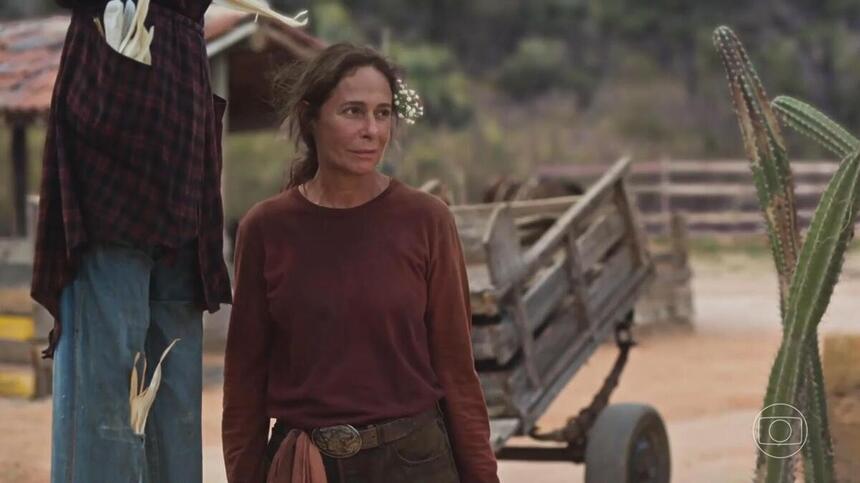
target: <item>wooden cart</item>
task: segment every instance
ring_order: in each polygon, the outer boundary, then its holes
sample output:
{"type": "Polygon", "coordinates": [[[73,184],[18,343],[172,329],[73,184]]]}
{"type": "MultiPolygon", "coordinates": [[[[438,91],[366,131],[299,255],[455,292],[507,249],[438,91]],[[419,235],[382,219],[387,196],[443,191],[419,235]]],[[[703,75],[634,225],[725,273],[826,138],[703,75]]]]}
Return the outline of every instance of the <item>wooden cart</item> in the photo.
{"type": "Polygon", "coordinates": [[[476,364],[491,416],[492,444],[500,459],[557,460],[586,463],[586,481],[608,483],[669,481],[669,452],[665,429],[658,413],[648,406],[635,404],[607,406],[609,395],[617,383],[632,342],[629,331],[634,303],[653,274],[653,265],[623,178],[629,169],[629,159],[618,160],[584,195],[534,200],[452,206],[467,262],[473,319],[472,337],[476,364]],[[535,423],[597,347],[614,336],[620,348],[618,360],[591,405],[569,420],[565,427],[539,434],[535,423]],[[559,442],[564,446],[505,447],[509,437],[526,434],[537,440],[559,442]]]}

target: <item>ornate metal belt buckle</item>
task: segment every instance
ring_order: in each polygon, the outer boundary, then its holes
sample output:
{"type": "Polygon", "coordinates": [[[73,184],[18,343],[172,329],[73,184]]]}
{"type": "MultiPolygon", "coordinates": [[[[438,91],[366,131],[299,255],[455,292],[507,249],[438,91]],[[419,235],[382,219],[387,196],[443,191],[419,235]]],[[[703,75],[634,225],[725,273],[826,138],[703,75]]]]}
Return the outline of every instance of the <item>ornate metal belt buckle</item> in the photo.
{"type": "Polygon", "coordinates": [[[339,425],[335,426],[313,429],[311,436],[312,440],[322,453],[330,457],[339,459],[351,457],[360,451],[362,446],[362,440],[359,431],[354,427],[350,425],[339,425]]]}

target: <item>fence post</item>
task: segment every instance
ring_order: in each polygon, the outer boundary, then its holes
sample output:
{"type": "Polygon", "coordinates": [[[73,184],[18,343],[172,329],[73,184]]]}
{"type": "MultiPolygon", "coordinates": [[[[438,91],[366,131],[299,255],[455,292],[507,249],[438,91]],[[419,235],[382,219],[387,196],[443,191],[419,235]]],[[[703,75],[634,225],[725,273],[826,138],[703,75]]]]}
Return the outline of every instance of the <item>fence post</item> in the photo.
{"type": "Polygon", "coordinates": [[[670,196],[671,198],[670,189],[671,179],[669,171],[671,167],[669,159],[665,156],[661,158],[659,165],[660,185],[659,193],[660,199],[661,225],[662,223],[661,231],[665,233],[670,232],[671,215],[670,196]]]}

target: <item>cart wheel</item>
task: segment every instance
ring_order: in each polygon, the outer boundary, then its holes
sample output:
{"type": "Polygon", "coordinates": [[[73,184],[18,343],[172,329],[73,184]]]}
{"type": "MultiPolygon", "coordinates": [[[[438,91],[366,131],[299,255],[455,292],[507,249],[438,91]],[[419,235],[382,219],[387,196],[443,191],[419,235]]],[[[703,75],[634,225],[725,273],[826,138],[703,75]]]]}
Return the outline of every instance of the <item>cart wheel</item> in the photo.
{"type": "Polygon", "coordinates": [[[667,434],[662,419],[653,407],[642,404],[615,404],[607,407],[602,411],[588,434],[585,462],[585,483],[668,483],[670,479],[670,454],[667,434]]]}

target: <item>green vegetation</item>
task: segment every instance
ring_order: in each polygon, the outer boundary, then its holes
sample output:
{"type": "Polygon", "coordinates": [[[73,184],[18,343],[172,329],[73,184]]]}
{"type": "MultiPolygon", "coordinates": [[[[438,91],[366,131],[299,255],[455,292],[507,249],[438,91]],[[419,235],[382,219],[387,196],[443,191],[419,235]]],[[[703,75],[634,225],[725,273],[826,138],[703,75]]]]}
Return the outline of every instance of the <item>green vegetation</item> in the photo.
{"type": "Polygon", "coordinates": [[[802,443],[802,465],[805,481],[812,483],[829,483],[835,481],[832,441],[829,429],[821,361],[818,349],[817,328],[826,310],[843,265],[845,254],[854,236],[854,226],[860,206],[860,142],[845,129],[808,104],[789,97],[779,97],[771,103],[747,53],[735,34],[728,27],[720,27],[714,33],[714,42],[724,65],[734,106],[768,231],[771,251],[779,278],[783,339],[769,378],[761,421],[799,421],[797,410],[803,415],[807,424],[784,424],[775,431],[772,424],[760,424],[758,438],[760,451],[757,458],[755,480],[777,483],[794,481],[797,443],[802,443]],[[837,169],[821,197],[804,240],[798,230],[791,169],[776,112],[780,114],[792,128],[811,138],[841,160],[837,169]],[[783,444],[795,431],[804,437],[793,444],[783,444]]]}
{"type": "MultiPolygon", "coordinates": [[[[431,175],[443,177],[457,194],[474,199],[497,174],[524,175],[540,164],[588,161],[610,161],[630,152],[638,161],[659,158],[732,158],[741,152],[730,106],[714,101],[724,96],[723,75],[709,43],[714,24],[736,24],[751,44],[774,90],[791,95],[813,93],[810,101],[843,122],[851,132],[860,132],[860,104],[852,100],[860,88],[860,4],[840,0],[759,2],[726,1],[528,0],[272,0],[273,7],[289,13],[308,7],[311,13],[310,32],[329,42],[345,40],[376,45],[404,67],[407,82],[425,98],[426,116],[418,125],[402,128],[388,158],[389,169],[408,183],[419,184],[431,175]]],[[[290,159],[274,132],[234,136],[226,150],[227,210],[231,217],[241,214],[251,201],[273,193],[281,183],[284,164],[290,159]]],[[[58,11],[53,0],[4,3],[0,8],[2,18],[42,15],[58,11]]],[[[799,158],[823,156],[826,150],[788,134],[785,145],[799,158]]],[[[0,186],[0,234],[7,222],[8,186],[0,186]]],[[[0,180],[8,173],[8,149],[0,143],[0,180]]],[[[33,165],[40,163],[40,152],[31,151],[33,165]]]]}

